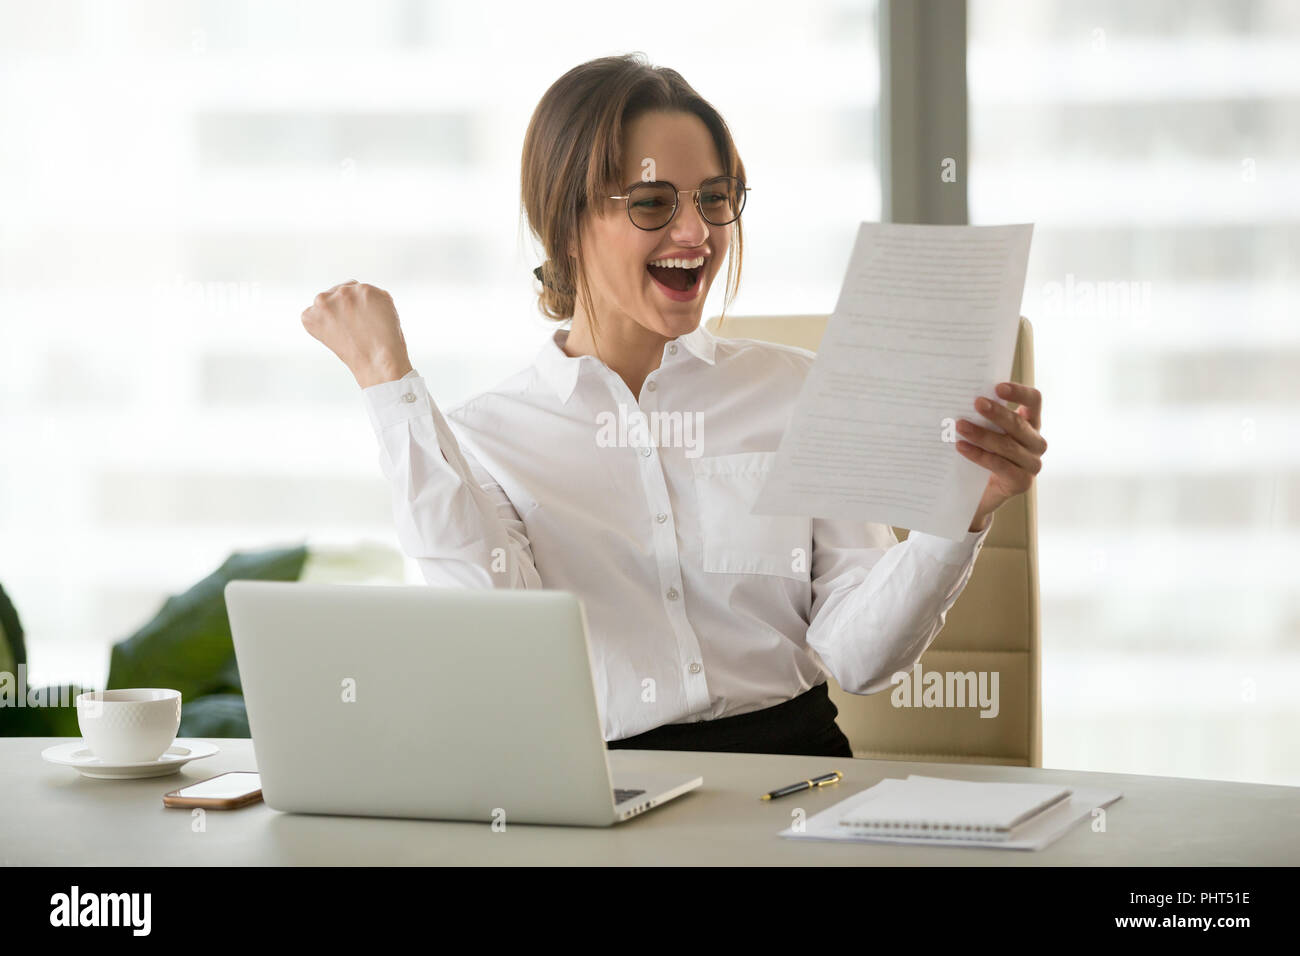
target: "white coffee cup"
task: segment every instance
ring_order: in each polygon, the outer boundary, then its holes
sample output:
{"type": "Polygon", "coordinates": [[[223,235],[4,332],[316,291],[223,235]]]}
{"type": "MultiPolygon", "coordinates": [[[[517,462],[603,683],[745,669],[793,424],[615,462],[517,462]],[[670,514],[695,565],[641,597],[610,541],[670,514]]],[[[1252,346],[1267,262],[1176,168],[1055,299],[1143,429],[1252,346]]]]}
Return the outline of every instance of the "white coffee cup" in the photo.
{"type": "Polygon", "coordinates": [[[79,728],[86,743],[95,756],[107,763],[141,763],[156,760],[172,745],[179,727],[182,707],[181,694],[178,690],[153,688],[133,688],[89,692],[78,695],[76,702],[79,728]]]}

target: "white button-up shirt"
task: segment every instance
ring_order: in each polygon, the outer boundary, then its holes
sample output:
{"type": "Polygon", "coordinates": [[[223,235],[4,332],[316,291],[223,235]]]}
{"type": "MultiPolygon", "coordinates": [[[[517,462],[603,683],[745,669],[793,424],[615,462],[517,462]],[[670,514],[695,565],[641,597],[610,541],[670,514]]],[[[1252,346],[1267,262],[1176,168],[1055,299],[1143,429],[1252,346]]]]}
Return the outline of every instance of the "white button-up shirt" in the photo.
{"type": "Polygon", "coordinates": [[[889,687],[892,674],[908,671],[936,636],[968,579],[989,528],[955,541],[914,531],[902,543],[885,524],[749,514],[749,508],[765,478],[815,354],[807,350],[753,340],[717,338],[703,326],[666,344],[661,362],[635,397],[621,377],[593,356],[570,357],[561,349],[569,330],[551,332],[531,366],[441,414],[417,371],[362,392],[379,445],[379,464],[390,485],[398,540],[431,586],[545,588],[574,592],[586,607],[594,679],[606,741],[628,737],[659,726],[742,714],[780,704],[825,681],[824,666],[849,693],[872,693],[889,687]]]}

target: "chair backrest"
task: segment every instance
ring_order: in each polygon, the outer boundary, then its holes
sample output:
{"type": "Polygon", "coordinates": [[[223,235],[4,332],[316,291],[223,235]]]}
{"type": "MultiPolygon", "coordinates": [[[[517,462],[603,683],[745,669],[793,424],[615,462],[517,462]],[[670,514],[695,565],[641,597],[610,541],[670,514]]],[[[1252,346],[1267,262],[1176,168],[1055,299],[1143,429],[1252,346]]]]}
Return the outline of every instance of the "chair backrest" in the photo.
{"type": "MultiPolygon", "coordinates": [[[[1036,487],[1000,507],[967,586],[947,614],[943,629],[918,663],[923,677],[937,671],[947,683],[947,675],[972,672],[997,676],[997,716],[981,717],[980,707],[898,707],[893,704],[893,688],[873,695],[846,694],[829,674],[828,689],[839,710],[838,723],[850,740],[856,757],[1041,766],[1041,677],[1037,539],[1036,487]]],[[[753,339],[795,346],[816,352],[830,316],[728,316],[720,322],[716,316],[705,323],[716,336],[753,339]]],[[[1022,316],[1010,380],[1033,385],[1032,325],[1022,316]]],[[[907,537],[907,529],[894,528],[900,542],[907,537]]]]}

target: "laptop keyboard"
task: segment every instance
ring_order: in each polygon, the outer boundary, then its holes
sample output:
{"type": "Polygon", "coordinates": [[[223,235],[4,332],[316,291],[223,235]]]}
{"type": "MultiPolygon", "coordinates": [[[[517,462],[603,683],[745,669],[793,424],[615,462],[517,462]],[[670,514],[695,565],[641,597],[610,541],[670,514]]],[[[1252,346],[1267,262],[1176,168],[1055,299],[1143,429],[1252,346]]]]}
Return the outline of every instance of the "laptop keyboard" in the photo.
{"type": "Polygon", "coordinates": [[[614,796],[614,801],[616,805],[624,801],[640,795],[646,792],[644,789],[624,789],[614,788],[613,792],[614,796]]]}

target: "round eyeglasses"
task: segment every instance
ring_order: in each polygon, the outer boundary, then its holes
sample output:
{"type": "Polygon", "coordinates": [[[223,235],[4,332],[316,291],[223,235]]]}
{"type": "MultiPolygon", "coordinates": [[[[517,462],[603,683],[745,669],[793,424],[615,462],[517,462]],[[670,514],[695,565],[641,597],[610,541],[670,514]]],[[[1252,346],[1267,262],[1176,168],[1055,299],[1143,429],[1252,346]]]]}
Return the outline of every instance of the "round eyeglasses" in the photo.
{"type": "Polygon", "coordinates": [[[693,190],[679,190],[669,181],[656,181],[640,182],[630,187],[625,195],[609,196],[610,200],[625,200],[629,217],[637,228],[649,231],[660,229],[668,225],[674,217],[678,207],[678,198],[681,192],[692,193],[695,204],[703,219],[711,225],[722,226],[737,221],[743,209],[749,189],[736,177],[720,176],[706,180],[693,190]]]}

